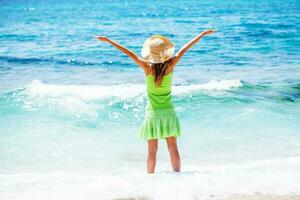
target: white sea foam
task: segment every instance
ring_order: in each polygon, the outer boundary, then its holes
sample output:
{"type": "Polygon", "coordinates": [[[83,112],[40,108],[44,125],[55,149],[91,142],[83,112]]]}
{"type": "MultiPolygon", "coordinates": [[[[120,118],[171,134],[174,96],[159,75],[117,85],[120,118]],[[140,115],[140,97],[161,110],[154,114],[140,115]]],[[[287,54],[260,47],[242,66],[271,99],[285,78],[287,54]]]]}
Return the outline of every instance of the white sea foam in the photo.
{"type": "Polygon", "coordinates": [[[101,199],[125,199],[143,197],[158,200],[168,200],[179,199],[183,200],[200,199],[219,199],[235,194],[252,194],[258,192],[262,193],[286,195],[291,194],[299,194],[300,190],[299,175],[299,166],[300,162],[299,157],[292,157],[288,158],[275,159],[212,167],[186,166],[181,173],[174,173],[170,171],[158,171],[156,174],[148,175],[139,168],[127,173],[109,173],[85,172],[72,173],[63,171],[59,172],[45,173],[41,174],[37,173],[28,173],[0,174],[0,184],[1,188],[0,195],[2,200],[37,199],[75,199],[84,199],[88,200],[101,199]]]}
{"type": "Polygon", "coordinates": [[[203,90],[229,90],[235,88],[237,88],[243,86],[242,82],[240,80],[236,79],[231,80],[223,79],[221,80],[212,80],[206,83],[201,84],[197,84],[180,86],[175,86],[173,92],[173,94],[181,94],[195,92],[203,90]]]}
{"type": "Polygon", "coordinates": [[[46,84],[38,80],[35,80],[25,88],[29,95],[40,96],[47,96],[51,97],[70,96],[75,96],[79,98],[86,99],[101,99],[109,97],[127,98],[136,96],[140,94],[144,91],[144,85],[140,84],[133,84],[111,85],[66,85],[46,84]]]}
{"type": "MultiPolygon", "coordinates": [[[[121,99],[133,97],[140,95],[145,95],[146,89],[145,84],[130,84],[108,85],[66,85],[46,84],[38,80],[33,80],[26,88],[27,93],[31,95],[38,96],[58,97],[63,96],[75,96],[82,99],[102,99],[112,97],[117,97],[121,99]]],[[[172,93],[176,95],[181,95],[204,90],[228,90],[240,87],[244,84],[239,80],[228,80],[224,79],[222,80],[212,80],[206,83],[200,84],[173,86],[172,93]]]]}

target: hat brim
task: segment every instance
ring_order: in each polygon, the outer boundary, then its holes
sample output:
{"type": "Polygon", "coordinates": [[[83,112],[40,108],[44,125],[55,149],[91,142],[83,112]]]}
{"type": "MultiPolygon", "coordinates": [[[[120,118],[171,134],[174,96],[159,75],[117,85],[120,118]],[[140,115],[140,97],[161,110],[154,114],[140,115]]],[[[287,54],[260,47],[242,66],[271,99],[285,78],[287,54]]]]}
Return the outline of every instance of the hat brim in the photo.
{"type": "Polygon", "coordinates": [[[149,52],[148,55],[146,52],[145,55],[142,57],[147,61],[153,63],[162,63],[167,61],[171,59],[173,56],[175,49],[175,47],[173,47],[167,50],[167,57],[164,59],[163,60],[160,56],[154,55],[149,52]]]}

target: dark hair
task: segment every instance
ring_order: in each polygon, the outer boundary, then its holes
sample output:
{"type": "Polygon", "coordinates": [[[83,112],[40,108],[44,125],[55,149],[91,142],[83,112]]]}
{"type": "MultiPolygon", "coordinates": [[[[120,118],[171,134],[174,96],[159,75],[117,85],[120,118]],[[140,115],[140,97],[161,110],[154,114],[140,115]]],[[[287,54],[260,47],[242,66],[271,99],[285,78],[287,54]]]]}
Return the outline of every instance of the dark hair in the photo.
{"type": "Polygon", "coordinates": [[[150,63],[152,70],[152,72],[154,76],[154,80],[155,84],[157,87],[161,85],[162,79],[164,76],[165,74],[166,76],[166,71],[168,67],[171,60],[170,58],[169,60],[163,63],[150,63]]]}

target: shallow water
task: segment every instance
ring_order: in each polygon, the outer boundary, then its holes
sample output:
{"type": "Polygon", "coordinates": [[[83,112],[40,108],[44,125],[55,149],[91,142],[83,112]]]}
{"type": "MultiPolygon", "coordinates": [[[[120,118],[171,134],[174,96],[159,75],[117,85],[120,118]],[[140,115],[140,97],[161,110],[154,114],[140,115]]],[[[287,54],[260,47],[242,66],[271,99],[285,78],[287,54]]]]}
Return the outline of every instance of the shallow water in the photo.
{"type": "Polygon", "coordinates": [[[0,199],[108,199],[138,197],[154,199],[187,199],[221,197],[235,193],[250,194],[256,192],[286,194],[300,192],[300,116],[300,18],[298,1],[236,1],[232,2],[202,1],[166,1],[154,4],[140,1],[130,2],[116,1],[112,3],[97,1],[80,2],[75,0],[66,2],[54,1],[17,1],[0,3],[0,179],[0,199]],[[106,35],[139,54],[143,41],[152,34],[161,34],[169,37],[178,51],[182,45],[208,27],[219,30],[213,35],[204,38],[189,51],[176,67],[173,79],[173,99],[182,129],[182,135],[178,141],[182,162],[182,174],[172,173],[165,141],[159,144],[157,175],[146,175],[146,143],[137,138],[137,131],[143,120],[146,101],[145,79],[142,71],[128,58],[109,45],[95,40],[94,35],[106,35]]]}

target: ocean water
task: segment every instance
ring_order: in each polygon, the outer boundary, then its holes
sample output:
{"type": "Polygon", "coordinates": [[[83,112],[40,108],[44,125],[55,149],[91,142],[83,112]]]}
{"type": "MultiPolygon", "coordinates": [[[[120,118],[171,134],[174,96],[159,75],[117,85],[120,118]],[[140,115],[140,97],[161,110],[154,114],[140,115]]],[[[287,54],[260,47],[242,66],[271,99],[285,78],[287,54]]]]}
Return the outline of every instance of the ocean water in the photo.
{"type": "Polygon", "coordinates": [[[252,194],[257,192],[276,194],[300,194],[300,2],[295,0],[213,1],[84,1],[24,1],[0,1],[0,200],[39,199],[124,199],[135,198],[160,199],[207,199],[222,198],[232,194],[252,194]],[[174,44],[177,52],[180,47],[206,29],[217,29],[216,33],[203,39],[189,50],[175,69],[173,80],[173,99],[182,129],[182,136],[177,140],[182,161],[182,173],[172,172],[165,141],[160,141],[155,175],[146,175],[147,144],[138,138],[137,132],[143,120],[146,101],[145,79],[142,70],[131,60],[108,44],[95,40],[94,35],[105,35],[139,54],[144,40],[154,34],[166,35],[174,44]]]}

